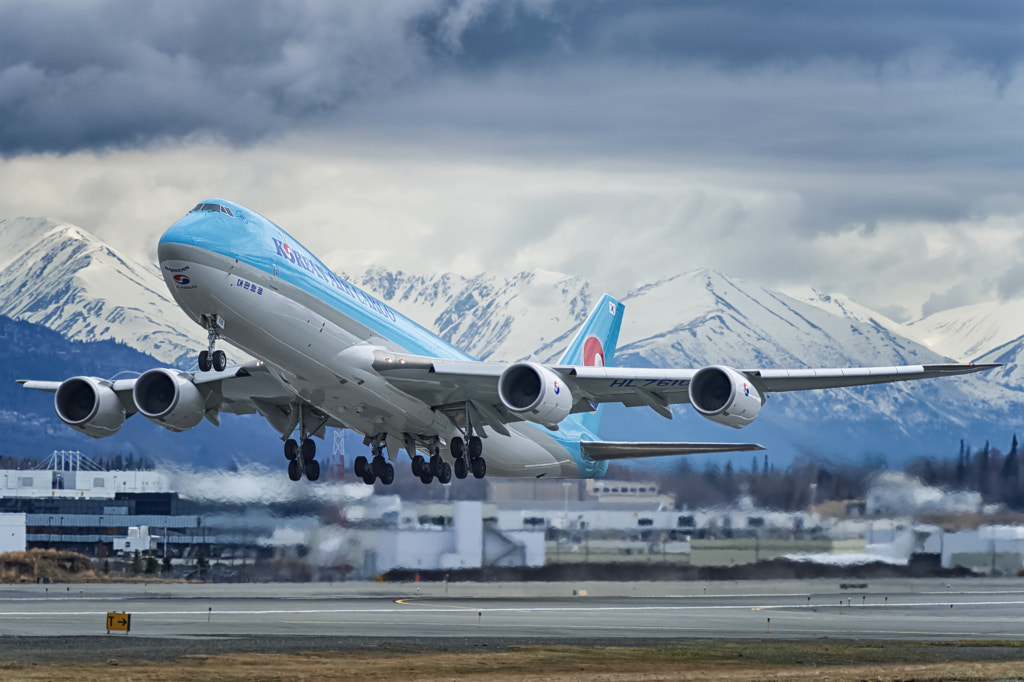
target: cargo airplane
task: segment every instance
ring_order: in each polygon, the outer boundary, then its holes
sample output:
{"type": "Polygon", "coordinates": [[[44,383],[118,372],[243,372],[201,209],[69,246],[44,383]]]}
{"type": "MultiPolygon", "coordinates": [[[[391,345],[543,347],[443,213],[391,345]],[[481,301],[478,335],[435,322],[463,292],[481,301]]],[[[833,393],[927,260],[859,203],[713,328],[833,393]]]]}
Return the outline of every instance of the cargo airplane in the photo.
{"type": "Polygon", "coordinates": [[[392,483],[399,454],[403,448],[411,460],[411,472],[425,483],[475,476],[572,478],[603,476],[611,459],[764,449],[752,443],[605,442],[596,435],[603,403],[645,406],[670,419],[672,404],[689,403],[704,418],[738,430],[757,418],[769,393],[862,385],[965,374],[997,366],[948,364],[843,369],[736,369],[719,364],[696,369],[643,369],[612,366],[625,306],[606,294],[599,300],[557,363],[477,361],[332,272],[315,256],[270,220],[236,203],[211,198],[197,205],[162,234],[157,255],[165,282],[179,306],[207,332],[207,348],[198,353],[198,372],[158,367],[129,380],[79,376],[60,381],[20,380],[26,388],[53,392],[57,415],[71,428],[96,438],[112,436],[135,412],[176,433],[193,428],[205,418],[217,426],[221,413],[261,414],[282,437],[289,478],[315,481],[321,475],[313,437],[323,438],[328,427],[353,429],[363,435],[372,457],[357,456],[353,470],[367,483],[392,483]],[[231,367],[217,343],[224,339],[257,359],[231,367]]]}

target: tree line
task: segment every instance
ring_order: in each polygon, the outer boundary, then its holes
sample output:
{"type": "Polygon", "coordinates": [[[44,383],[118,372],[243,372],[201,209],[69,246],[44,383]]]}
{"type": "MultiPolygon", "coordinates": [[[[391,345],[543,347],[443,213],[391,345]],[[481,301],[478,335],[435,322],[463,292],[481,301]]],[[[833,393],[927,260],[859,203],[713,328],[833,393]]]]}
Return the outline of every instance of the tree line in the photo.
{"type": "MultiPolygon", "coordinates": [[[[676,495],[677,503],[692,508],[727,505],[746,495],[759,507],[793,511],[826,501],[863,499],[875,474],[889,469],[886,457],[869,456],[856,463],[837,463],[801,456],[784,468],[773,466],[766,455],[756,455],[739,466],[732,461],[708,460],[702,468],[694,467],[688,459],[681,457],[673,469],[658,472],[660,490],[676,495]]],[[[1018,437],[1014,435],[1005,452],[987,442],[977,452],[961,441],[959,453],[942,458],[920,457],[909,462],[903,470],[929,485],[951,490],[972,490],[980,492],[985,504],[1000,504],[1017,511],[1024,511],[1024,467],[1020,460],[1024,456],[1018,437]]],[[[609,471],[609,477],[633,479],[650,477],[650,472],[633,470],[620,465],[609,471]]]]}

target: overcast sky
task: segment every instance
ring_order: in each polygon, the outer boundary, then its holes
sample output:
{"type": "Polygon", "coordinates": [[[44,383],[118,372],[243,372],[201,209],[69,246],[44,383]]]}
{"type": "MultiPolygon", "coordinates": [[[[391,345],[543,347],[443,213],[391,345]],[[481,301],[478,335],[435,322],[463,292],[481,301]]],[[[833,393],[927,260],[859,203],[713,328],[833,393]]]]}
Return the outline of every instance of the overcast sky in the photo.
{"type": "Polygon", "coordinates": [[[153,258],[159,233],[198,201],[215,195],[235,200],[268,216],[342,271],[376,263],[412,271],[511,272],[534,267],[580,275],[614,294],[677,272],[706,266],[771,287],[805,286],[840,293],[902,320],[971,302],[1024,297],[1024,3],[975,1],[733,2],[350,0],[346,2],[0,0],[0,216],[43,215],[74,222],[134,256],[153,258]]]}

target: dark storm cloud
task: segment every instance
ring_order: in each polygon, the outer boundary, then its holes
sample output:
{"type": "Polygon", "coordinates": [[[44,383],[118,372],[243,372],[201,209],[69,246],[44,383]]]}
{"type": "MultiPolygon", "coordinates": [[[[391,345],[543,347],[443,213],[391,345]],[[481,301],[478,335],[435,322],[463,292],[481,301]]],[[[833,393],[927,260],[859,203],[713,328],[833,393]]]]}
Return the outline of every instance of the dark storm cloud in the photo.
{"type": "MultiPolygon", "coordinates": [[[[787,129],[774,141],[763,126],[748,126],[749,138],[719,122],[748,119],[727,109],[749,103],[714,91],[713,81],[766,65],[785,70],[823,62],[852,63],[873,73],[911,54],[932,50],[957,65],[983,72],[1001,87],[1012,80],[1023,50],[1024,4],[1013,2],[683,2],[456,2],[440,0],[325,3],[234,1],[179,3],[112,0],[108,2],[6,2],[0,5],[0,153],[7,155],[128,147],[154,140],[206,134],[240,145],[312,125],[344,129],[352,108],[369,119],[390,118],[423,137],[436,128],[473,129],[487,135],[517,132],[546,145],[549,129],[585,148],[595,140],[629,141],[636,134],[646,149],[663,146],[661,139],[644,138],[636,107],[658,107],[657,91],[678,91],[692,101],[692,134],[730,150],[730,144],[774,156],[800,152],[801,141],[816,155],[821,149],[787,129]],[[576,101],[603,109],[591,128],[560,120],[553,108],[564,105],[569,116],[577,116],[576,101]],[[491,108],[480,96],[505,94],[517,119],[490,118],[491,108]],[[700,82],[677,69],[697,65],[711,70],[700,82]],[[472,88],[482,81],[499,83],[505,91],[472,88]],[[453,96],[444,108],[429,100],[453,96]]],[[[760,114],[784,126],[789,95],[784,90],[760,114]]],[[[854,130],[866,121],[861,115],[850,122],[854,130]]],[[[853,143],[846,150],[855,154],[864,145],[853,143]]]]}

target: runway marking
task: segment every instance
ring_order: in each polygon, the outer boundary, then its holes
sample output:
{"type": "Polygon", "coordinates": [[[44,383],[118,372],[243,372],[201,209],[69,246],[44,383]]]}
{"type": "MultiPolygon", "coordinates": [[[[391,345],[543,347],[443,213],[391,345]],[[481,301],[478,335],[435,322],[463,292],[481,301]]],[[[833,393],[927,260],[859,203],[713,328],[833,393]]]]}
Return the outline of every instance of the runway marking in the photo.
{"type": "MultiPolygon", "coordinates": [[[[747,605],[735,604],[713,605],[643,606],[609,606],[547,607],[423,606],[401,603],[400,606],[418,606],[415,610],[395,608],[282,609],[243,610],[239,609],[213,610],[213,615],[266,615],[334,613],[343,614],[414,613],[451,613],[455,611],[472,611],[484,613],[513,613],[572,612],[584,613],[605,612],[661,612],[684,611],[741,610],[755,611],[768,610],[834,610],[836,605],[819,603],[810,605],[802,604],[747,605]]],[[[844,606],[848,613],[869,609],[892,609],[934,607],[949,607],[950,601],[891,603],[885,605],[879,603],[844,606]]],[[[0,616],[16,617],[89,616],[106,613],[106,611],[0,611],[0,616]]],[[[156,611],[132,610],[133,615],[208,615],[209,609],[196,610],[162,610],[156,611]]],[[[1024,606],[1024,600],[1003,601],[967,601],[953,602],[954,606],[1024,606]]]]}

